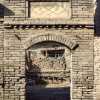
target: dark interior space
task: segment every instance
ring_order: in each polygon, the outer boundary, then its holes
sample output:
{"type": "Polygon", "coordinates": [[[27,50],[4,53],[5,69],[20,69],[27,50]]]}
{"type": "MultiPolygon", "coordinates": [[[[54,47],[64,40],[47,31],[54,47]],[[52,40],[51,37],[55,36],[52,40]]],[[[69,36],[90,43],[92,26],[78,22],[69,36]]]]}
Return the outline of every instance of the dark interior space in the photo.
{"type": "MultiPolygon", "coordinates": [[[[48,82],[48,78],[50,82],[51,79],[52,81],[52,76],[44,76],[42,75],[40,67],[39,68],[38,64],[34,65],[36,64],[32,64],[32,61],[29,53],[29,55],[26,54],[26,66],[28,66],[28,68],[26,68],[26,100],[70,100],[70,87],[66,86],[67,87],[53,87],[55,86],[51,87],[45,87],[49,84],[48,82]]],[[[58,78],[60,77],[55,77],[58,78]]]]}
{"type": "Polygon", "coordinates": [[[95,35],[100,36],[100,0],[97,0],[96,3],[97,8],[96,9],[94,18],[95,30],[95,35]]]}
{"type": "Polygon", "coordinates": [[[0,4],[0,18],[3,18],[5,16],[14,16],[15,15],[13,11],[9,9],[2,4],[0,4]]]}
{"type": "Polygon", "coordinates": [[[33,92],[29,93],[27,93],[26,98],[26,100],[70,100],[70,93],[69,95],[70,91],[70,88],[64,87],[66,88],[62,87],[63,88],[43,88],[35,89],[34,87],[33,92]]]}
{"type": "Polygon", "coordinates": [[[0,18],[4,17],[4,7],[1,3],[0,6],[0,18]]]}

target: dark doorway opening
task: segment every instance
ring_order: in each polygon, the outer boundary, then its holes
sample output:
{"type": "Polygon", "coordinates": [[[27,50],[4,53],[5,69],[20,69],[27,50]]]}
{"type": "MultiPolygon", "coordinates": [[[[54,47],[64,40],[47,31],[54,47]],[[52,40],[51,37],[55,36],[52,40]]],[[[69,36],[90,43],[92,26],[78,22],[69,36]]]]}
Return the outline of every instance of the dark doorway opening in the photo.
{"type": "Polygon", "coordinates": [[[26,98],[26,100],[70,100],[70,88],[68,87],[69,88],[65,87],[61,87],[63,88],[34,88],[32,92],[31,93],[27,93],[26,98]]]}
{"type": "MultiPolygon", "coordinates": [[[[69,65],[70,64],[66,63],[65,52],[65,47],[63,45],[55,43],[45,43],[45,42],[41,44],[37,44],[29,48],[28,49],[26,52],[26,86],[26,100],[70,100],[70,72],[69,65]]],[[[68,53],[69,55],[69,52],[68,53]]]]}
{"type": "MultiPolygon", "coordinates": [[[[54,72],[55,73],[49,72],[41,72],[40,67],[36,65],[32,65],[31,61],[32,62],[31,60],[30,62],[28,62],[30,67],[32,67],[28,69],[30,70],[26,70],[26,100],[70,100],[70,86],[67,86],[67,82],[66,85],[63,86],[63,82],[66,82],[66,78],[68,77],[60,76],[56,73],[54,72]],[[58,86],[57,87],[58,83],[62,84],[62,86],[58,86]],[[49,84],[51,84],[52,82],[52,85],[49,86],[49,84]],[[33,66],[33,70],[32,68],[33,66]],[[53,73],[53,77],[52,75],[53,73]],[[48,86],[50,87],[47,87],[48,86]]],[[[67,74],[66,72],[65,74],[67,74]]]]}

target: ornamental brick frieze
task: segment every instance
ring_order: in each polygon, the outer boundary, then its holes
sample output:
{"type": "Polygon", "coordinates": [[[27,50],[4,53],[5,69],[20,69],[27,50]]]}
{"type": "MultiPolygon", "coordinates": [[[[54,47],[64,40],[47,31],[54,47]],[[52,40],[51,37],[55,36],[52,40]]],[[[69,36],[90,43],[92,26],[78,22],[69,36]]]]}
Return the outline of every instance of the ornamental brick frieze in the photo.
{"type": "Polygon", "coordinates": [[[46,25],[46,24],[43,25],[39,24],[41,25],[37,24],[5,24],[5,28],[10,29],[15,29],[13,28],[18,29],[68,29],[66,30],[71,29],[94,29],[94,25],[90,24],[50,24],[46,25]]]}

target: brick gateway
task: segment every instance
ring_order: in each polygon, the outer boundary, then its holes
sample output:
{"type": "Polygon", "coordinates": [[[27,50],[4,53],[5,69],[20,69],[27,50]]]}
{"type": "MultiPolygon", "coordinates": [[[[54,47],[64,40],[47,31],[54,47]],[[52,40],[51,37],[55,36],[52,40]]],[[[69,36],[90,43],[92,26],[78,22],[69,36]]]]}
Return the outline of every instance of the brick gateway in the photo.
{"type": "Polygon", "coordinates": [[[99,87],[100,83],[99,78],[100,75],[99,70],[99,50],[100,52],[99,43],[99,37],[94,36],[94,22],[93,18],[94,18],[93,12],[94,8],[93,0],[83,0],[85,1],[79,0],[1,0],[0,5],[1,9],[0,10],[0,100],[28,100],[33,98],[37,98],[38,100],[37,95],[45,98],[43,99],[50,100],[57,99],[58,97],[64,100],[67,98],[71,100],[100,100],[99,91],[100,91],[99,87]],[[57,97],[55,96],[55,92],[60,95],[57,97]],[[34,94],[35,96],[31,98],[30,94],[34,94]],[[49,96],[46,96],[46,93],[49,93],[49,96]],[[51,97],[50,92],[53,92],[51,97]],[[59,96],[62,94],[64,96],[59,96]]]}

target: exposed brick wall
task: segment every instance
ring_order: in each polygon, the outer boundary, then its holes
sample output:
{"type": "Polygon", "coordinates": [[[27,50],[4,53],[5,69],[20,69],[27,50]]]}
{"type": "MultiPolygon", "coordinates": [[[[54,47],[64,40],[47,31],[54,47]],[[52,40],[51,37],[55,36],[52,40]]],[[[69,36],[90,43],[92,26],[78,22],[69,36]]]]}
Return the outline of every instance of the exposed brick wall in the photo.
{"type": "Polygon", "coordinates": [[[73,14],[73,18],[92,18],[93,16],[93,0],[83,0],[85,1],[79,0],[72,0],[72,8],[73,14]]]}
{"type": "MultiPolygon", "coordinates": [[[[4,50],[4,26],[3,21],[4,21],[3,17],[0,17],[0,100],[3,100],[3,64],[4,50]]],[[[1,6],[3,4],[3,0],[1,0],[0,2],[1,6]]],[[[2,11],[1,10],[1,12],[2,12],[2,11]]]]}
{"type": "MultiPolygon", "coordinates": [[[[71,81],[70,85],[71,89],[71,100],[93,100],[94,96],[93,91],[94,93],[94,46],[94,30],[81,27],[75,28],[76,27],[69,28],[63,29],[65,28],[53,28],[53,27],[48,29],[48,27],[42,28],[35,28],[30,26],[30,23],[32,26],[35,22],[35,21],[29,18],[25,18],[27,17],[27,9],[26,9],[28,5],[26,4],[25,0],[5,0],[5,4],[4,5],[5,9],[4,24],[2,22],[0,25],[0,67],[1,70],[0,81],[2,84],[2,79],[4,84],[4,88],[2,88],[2,85],[0,85],[0,100],[25,100],[25,87],[26,83],[25,81],[26,77],[25,72],[25,51],[34,44],[34,40],[32,43],[32,39],[37,36],[44,35],[52,34],[54,35],[53,39],[56,35],[64,37],[64,39],[67,38],[70,40],[69,45],[72,41],[76,41],[77,46],[78,47],[74,49],[72,48],[67,48],[70,50],[72,58],[69,60],[73,61],[71,63],[71,81]],[[28,48],[24,48],[24,44],[26,45],[27,43],[28,41],[28,47],[26,46],[28,48]],[[2,75],[3,71],[4,73],[2,78],[2,75]]],[[[66,24],[93,24],[92,4],[92,0],[83,0],[85,1],[79,0],[72,0],[72,18],[66,21],[66,24]]],[[[43,24],[42,21],[38,20],[39,21],[35,24],[43,24]]],[[[99,53],[99,47],[97,50],[95,47],[95,54],[96,54],[98,50],[99,53]]],[[[46,21],[48,22],[44,22],[44,24],[47,24],[51,21],[46,21]]],[[[98,88],[97,93],[99,93],[99,89],[98,88]]],[[[68,45],[68,43],[65,43],[65,45],[68,45]]],[[[64,40],[60,42],[63,42],[64,44],[64,40]]],[[[98,65],[96,68],[98,69],[98,65]]],[[[60,21],[56,22],[59,23],[59,22],[60,21]]]]}
{"type": "Polygon", "coordinates": [[[6,0],[4,1],[5,5],[5,15],[7,16],[4,16],[9,18],[10,17],[11,18],[12,16],[12,19],[16,17],[25,18],[26,10],[25,8],[26,6],[25,0],[6,0]]]}
{"type": "MultiPolygon", "coordinates": [[[[5,64],[8,66],[5,66],[5,77],[11,79],[12,81],[10,81],[11,85],[13,82],[13,80],[12,77],[15,77],[16,74],[16,80],[18,77],[19,81],[20,76],[26,75],[24,73],[24,67],[25,69],[24,62],[24,55],[25,51],[23,48],[23,44],[25,44],[29,38],[40,35],[48,34],[57,34],[62,35],[66,37],[71,37],[75,40],[76,40],[79,45],[80,46],[75,49],[77,50],[72,50],[72,85],[73,83],[72,92],[72,98],[76,100],[81,100],[79,99],[86,100],[92,100],[93,98],[93,30],[82,29],[76,30],[57,30],[39,29],[41,30],[33,29],[29,29],[21,30],[23,29],[17,30],[18,29],[11,30],[5,30],[5,52],[5,59],[4,57],[5,64]],[[16,38],[14,34],[18,34],[21,39],[21,41],[16,38]],[[14,65],[16,67],[13,67],[14,65]],[[13,66],[11,66],[12,64],[13,66]]],[[[16,86],[16,87],[20,86],[24,84],[24,80],[22,83],[16,81],[14,82],[16,86]]],[[[8,89],[8,91],[11,91],[10,89],[11,87],[10,87],[6,89],[8,89]]],[[[20,96],[20,94],[17,94],[17,96],[21,97],[20,96]]],[[[14,91],[15,86],[14,85],[13,90],[14,92],[15,90],[14,91]]],[[[11,95],[10,92],[9,93],[9,95],[11,95]]],[[[6,80],[7,82],[9,81],[7,80],[6,80]]],[[[31,42],[30,45],[31,47],[31,42]]],[[[16,94],[16,92],[14,93],[16,94]]],[[[5,97],[6,98],[6,94],[5,97]]],[[[7,99],[8,100],[8,97],[7,99]]]]}
{"type": "Polygon", "coordinates": [[[89,31],[85,32],[89,34],[87,35],[83,32],[84,33],[82,36],[82,33],[79,33],[79,35],[80,39],[78,40],[79,44],[79,49],[78,47],[74,53],[73,51],[72,58],[73,58],[72,61],[72,71],[73,69],[72,73],[73,77],[72,76],[73,84],[72,83],[73,87],[74,88],[72,94],[73,92],[73,99],[80,100],[80,99],[85,100],[85,99],[88,100],[92,100],[93,98],[93,35],[90,33],[94,33],[92,31],[89,33],[87,32],[89,31]],[[92,35],[89,35],[90,34],[92,35]]]}
{"type": "Polygon", "coordinates": [[[0,25],[0,99],[2,100],[3,96],[3,64],[4,50],[4,31],[3,27],[4,29],[3,22],[1,20],[0,25]]]}
{"type": "MultiPolygon", "coordinates": [[[[94,8],[93,10],[94,5],[93,4],[93,0],[83,0],[85,1],[77,0],[72,0],[71,3],[71,18],[67,20],[66,19],[61,21],[60,20],[56,20],[58,21],[56,22],[54,19],[53,22],[51,21],[53,20],[45,20],[47,21],[41,20],[43,21],[38,20],[33,22],[34,24],[35,22],[42,23],[40,22],[44,23],[42,22],[46,23],[50,22],[51,24],[51,22],[54,23],[58,23],[59,21],[59,23],[76,24],[93,24],[94,8]],[[84,21],[81,20],[85,19],[84,20],[84,21]]],[[[16,21],[28,21],[26,22],[32,21],[30,17],[28,15],[29,12],[27,11],[29,10],[28,7],[28,1],[26,0],[27,1],[23,0],[5,0],[5,16],[6,14],[5,18],[5,22],[6,21],[10,22],[15,20],[16,21]],[[26,19],[28,20],[25,20],[26,19]]]]}
{"type": "Polygon", "coordinates": [[[100,100],[100,37],[95,37],[94,40],[94,76],[95,74],[94,78],[95,76],[94,84],[95,88],[94,93],[95,91],[95,98],[96,96],[95,100],[100,100]]]}

